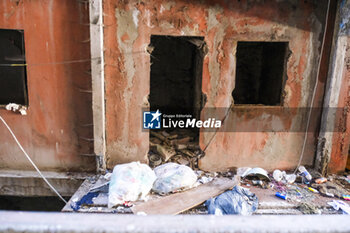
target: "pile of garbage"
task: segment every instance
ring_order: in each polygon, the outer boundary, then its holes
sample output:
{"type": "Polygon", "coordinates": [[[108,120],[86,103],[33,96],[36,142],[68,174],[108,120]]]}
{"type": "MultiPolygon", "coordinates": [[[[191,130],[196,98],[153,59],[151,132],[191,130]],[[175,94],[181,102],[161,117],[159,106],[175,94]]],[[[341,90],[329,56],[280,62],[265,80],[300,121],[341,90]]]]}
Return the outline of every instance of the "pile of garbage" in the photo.
{"type": "Polygon", "coordinates": [[[203,154],[196,140],[198,140],[193,132],[188,130],[174,130],[168,132],[164,130],[162,131],[150,131],[150,151],[148,157],[150,162],[149,164],[152,168],[168,162],[172,162],[191,167],[193,169],[198,168],[198,160],[203,154]]]}
{"type": "Polygon", "coordinates": [[[227,191],[220,195],[214,198],[209,199],[205,202],[205,206],[207,206],[208,210],[208,214],[212,214],[220,216],[223,215],[235,214],[246,215],[250,215],[255,212],[258,208],[258,199],[255,194],[254,194],[247,189],[240,186],[236,186],[231,190],[227,191]]]}
{"type": "MultiPolygon", "coordinates": [[[[170,162],[161,165],[156,167],[152,170],[147,164],[142,164],[138,162],[130,162],[132,163],[121,164],[115,166],[112,173],[108,173],[96,184],[79,200],[72,200],[71,206],[73,210],[78,211],[80,208],[91,207],[99,203],[95,200],[100,200],[107,197],[109,209],[116,209],[111,212],[124,213],[133,213],[129,210],[136,202],[143,201],[148,202],[149,194],[161,196],[170,195],[174,193],[184,192],[190,189],[210,182],[214,179],[219,176],[219,173],[206,173],[202,171],[195,171],[188,166],[170,162]]],[[[234,186],[233,189],[227,191],[215,197],[211,198],[205,202],[206,213],[218,215],[232,214],[249,215],[255,212],[258,207],[258,198],[247,189],[239,186],[234,186]]]]}
{"type": "MultiPolygon", "coordinates": [[[[223,172],[206,172],[199,170],[194,170],[189,166],[168,161],[152,168],[148,165],[137,162],[116,165],[112,173],[108,173],[96,182],[84,196],[78,200],[72,200],[71,206],[74,211],[86,206],[93,206],[102,203],[108,203],[108,209],[118,213],[133,213],[130,207],[162,197],[168,197],[175,194],[197,189],[220,179],[225,179],[231,181],[239,179],[234,185],[227,187],[220,192],[203,198],[202,202],[189,207],[196,207],[191,211],[188,207],[189,213],[200,213],[193,211],[197,207],[202,214],[224,215],[228,214],[251,215],[257,211],[259,204],[257,196],[248,189],[253,186],[271,190],[271,196],[295,204],[303,214],[322,214],[321,209],[315,204],[318,195],[326,197],[329,208],[336,212],[350,214],[350,207],[346,202],[350,200],[349,192],[350,182],[350,176],[335,176],[323,177],[313,171],[309,172],[304,166],[299,166],[297,172],[287,172],[276,169],[270,174],[262,168],[251,168],[245,167],[223,172]]],[[[217,189],[216,185],[212,185],[209,190],[217,189]]],[[[196,194],[194,199],[198,199],[196,194]]]]}
{"type": "Polygon", "coordinates": [[[336,211],[340,209],[345,213],[349,213],[350,206],[343,201],[349,201],[350,199],[348,188],[350,181],[350,176],[331,176],[327,178],[322,176],[316,172],[314,176],[303,166],[299,166],[297,172],[288,174],[287,172],[276,169],[272,174],[268,174],[263,168],[239,168],[236,173],[242,177],[242,183],[249,187],[250,186],[258,186],[265,189],[270,189],[274,190],[276,198],[282,199],[296,204],[303,210],[302,213],[321,213],[313,204],[314,199],[319,195],[329,198],[335,198],[339,199],[328,202],[328,205],[333,207],[336,211]]]}

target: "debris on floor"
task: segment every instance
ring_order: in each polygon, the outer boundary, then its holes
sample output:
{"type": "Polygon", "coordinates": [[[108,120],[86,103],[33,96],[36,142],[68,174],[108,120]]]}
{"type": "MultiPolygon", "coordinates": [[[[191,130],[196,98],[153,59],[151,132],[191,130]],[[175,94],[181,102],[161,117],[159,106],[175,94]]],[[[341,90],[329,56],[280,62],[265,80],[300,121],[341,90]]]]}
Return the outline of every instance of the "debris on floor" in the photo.
{"type": "Polygon", "coordinates": [[[142,212],[148,215],[153,214],[168,214],[173,215],[178,214],[191,209],[192,208],[198,206],[207,200],[216,196],[222,193],[238,184],[237,179],[221,178],[215,178],[210,182],[203,184],[191,189],[173,194],[156,198],[139,204],[135,204],[131,209],[136,214],[142,212]]]}
{"type": "Polygon", "coordinates": [[[197,180],[197,176],[193,170],[189,167],[184,165],[180,165],[175,163],[166,163],[155,168],[154,171],[157,177],[153,185],[153,191],[159,194],[168,194],[168,193],[190,188],[195,184],[197,180]]]}
{"type": "Polygon", "coordinates": [[[155,167],[164,163],[168,162],[172,162],[188,166],[193,169],[198,168],[198,160],[203,154],[199,147],[198,143],[198,139],[193,131],[187,130],[181,129],[183,130],[174,130],[169,132],[165,131],[150,131],[150,151],[148,156],[150,163],[150,167],[155,167]]]}
{"type": "Polygon", "coordinates": [[[234,214],[243,215],[250,215],[256,211],[258,207],[258,199],[255,194],[251,193],[248,189],[240,187],[241,186],[236,186],[231,190],[227,191],[220,195],[216,197],[210,199],[205,202],[205,204],[208,208],[208,213],[217,215],[221,216],[222,215],[234,214]]]}
{"type": "Polygon", "coordinates": [[[156,176],[154,172],[148,165],[137,162],[130,163],[117,165],[114,167],[109,187],[109,191],[108,206],[110,208],[127,202],[140,200],[144,200],[149,193],[153,186],[154,181],[156,180],[156,176]]]}
{"type": "Polygon", "coordinates": [[[152,170],[148,165],[136,162],[117,165],[111,173],[90,178],[86,180],[62,211],[95,212],[148,215],[153,214],[214,214],[218,215],[233,214],[247,215],[252,214],[330,214],[349,213],[349,207],[346,202],[350,199],[350,185],[348,181],[349,174],[322,177],[312,170],[302,167],[298,169],[296,173],[275,169],[271,174],[262,168],[233,168],[224,172],[206,172],[173,162],[170,156],[167,163],[162,162],[152,170]]]}
{"type": "Polygon", "coordinates": [[[346,203],[342,201],[338,200],[333,200],[332,202],[328,202],[328,204],[334,208],[336,210],[340,210],[345,214],[350,214],[350,206],[346,203]]]}
{"type": "Polygon", "coordinates": [[[298,209],[304,214],[320,214],[322,213],[321,209],[311,202],[303,202],[299,204],[297,208],[298,209]]]}

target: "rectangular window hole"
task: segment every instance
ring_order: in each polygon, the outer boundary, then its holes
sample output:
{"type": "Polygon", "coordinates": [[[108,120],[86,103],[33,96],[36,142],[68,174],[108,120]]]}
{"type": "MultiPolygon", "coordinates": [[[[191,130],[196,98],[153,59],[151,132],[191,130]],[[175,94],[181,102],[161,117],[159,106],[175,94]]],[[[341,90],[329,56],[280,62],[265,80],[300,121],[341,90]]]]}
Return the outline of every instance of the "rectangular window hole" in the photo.
{"type": "Polygon", "coordinates": [[[232,93],[235,104],[264,105],[274,106],[282,104],[282,92],[286,77],[286,72],[285,70],[288,53],[288,42],[238,42],[236,54],[236,71],[235,88],[232,93]]]}
{"type": "Polygon", "coordinates": [[[28,105],[27,89],[26,70],[26,65],[24,42],[23,30],[0,29],[0,105],[6,105],[10,103],[14,103],[22,105],[28,105]]]}

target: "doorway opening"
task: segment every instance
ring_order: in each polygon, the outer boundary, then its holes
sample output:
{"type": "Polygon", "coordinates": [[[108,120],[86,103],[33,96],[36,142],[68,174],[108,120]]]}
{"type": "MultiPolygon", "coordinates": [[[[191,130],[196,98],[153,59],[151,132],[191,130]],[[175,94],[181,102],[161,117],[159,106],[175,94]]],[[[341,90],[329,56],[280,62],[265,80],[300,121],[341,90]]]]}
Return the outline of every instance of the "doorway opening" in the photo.
{"type": "MultiPolygon", "coordinates": [[[[203,37],[171,36],[152,35],[149,47],[151,51],[150,88],[149,102],[151,111],[158,111],[162,114],[160,118],[161,124],[163,127],[163,121],[174,120],[174,121],[185,120],[188,118],[200,119],[200,112],[203,104],[202,91],[202,75],[203,59],[206,50],[206,46],[203,37]]],[[[156,166],[162,163],[171,161],[195,167],[199,151],[198,141],[199,141],[199,128],[184,128],[177,126],[173,126],[167,125],[171,127],[150,130],[150,147],[149,158],[151,166],[156,166]]]]}

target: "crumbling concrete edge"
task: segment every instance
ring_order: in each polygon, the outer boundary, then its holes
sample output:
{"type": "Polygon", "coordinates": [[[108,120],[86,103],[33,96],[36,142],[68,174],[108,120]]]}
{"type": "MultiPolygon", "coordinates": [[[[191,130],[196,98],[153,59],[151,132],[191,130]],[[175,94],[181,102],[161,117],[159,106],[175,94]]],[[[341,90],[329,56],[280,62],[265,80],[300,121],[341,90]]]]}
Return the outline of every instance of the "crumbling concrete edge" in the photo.
{"type": "MultiPolygon", "coordinates": [[[[0,195],[11,196],[25,196],[29,197],[48,196],[57,196],[47,185],[36,171],[3,170],[0,170],[0,195]]],[[[92,176],[94,174],[88,173],[72,173],[62,172],[42,171],[43,174],[49,181],[57,190],[61,195],[67,197],[73,195],[80,186],[83,181],[87,178],[92,176]]]]}
{"type": "Polygon", "coordinates": [[[95,0],[89,2],[90,26],[90,38],[91,62],[92,91],[93,124],[94,136],[94,150],[96,157],[97,168],[97,172],[104,172],[106,169],[106,161],[105,157],[106,153],[105,128],[105,96],[104,73],[103,31],[103,0],[95,0]]]}

